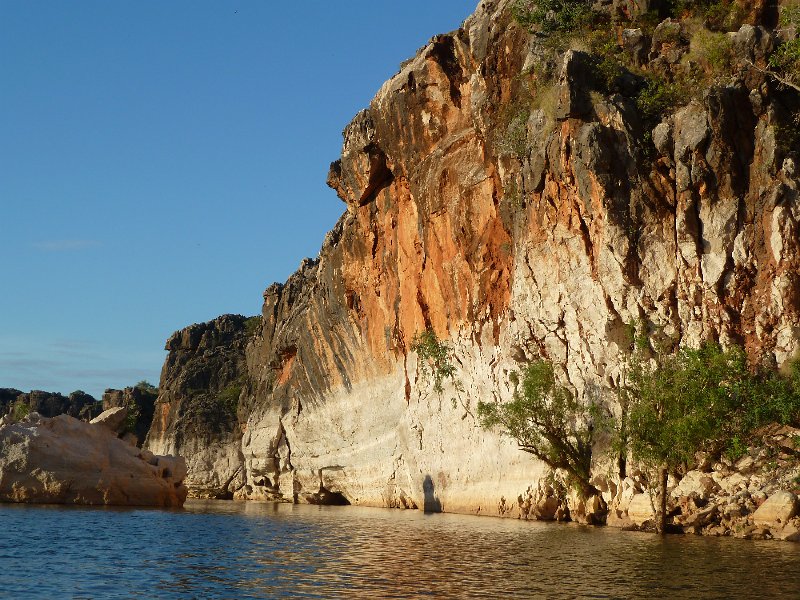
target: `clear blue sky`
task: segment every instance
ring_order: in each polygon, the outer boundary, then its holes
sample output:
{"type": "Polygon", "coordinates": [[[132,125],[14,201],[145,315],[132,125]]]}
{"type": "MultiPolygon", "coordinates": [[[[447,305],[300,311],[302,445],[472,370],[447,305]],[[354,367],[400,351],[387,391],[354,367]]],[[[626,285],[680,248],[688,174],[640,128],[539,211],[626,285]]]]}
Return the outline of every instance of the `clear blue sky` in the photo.
{"type": "Polygon", "coordinates": [[[165,355],[164,342],[174,330],[227,313],[259,314],[263,289],[273,281],[284,281],[305,256],[315,256],[325,235],[345,208],[325,183],[329,163],[339,157],[342,129],[404,61],[435,34],[455,29],[476,6],[477,0],[298,2],[178,0],[74,1],[0,0],[0,386],[64,392],[82,389],[98,397],[106,387],[124,387],[145,378],[156,384],[165,355]]]}

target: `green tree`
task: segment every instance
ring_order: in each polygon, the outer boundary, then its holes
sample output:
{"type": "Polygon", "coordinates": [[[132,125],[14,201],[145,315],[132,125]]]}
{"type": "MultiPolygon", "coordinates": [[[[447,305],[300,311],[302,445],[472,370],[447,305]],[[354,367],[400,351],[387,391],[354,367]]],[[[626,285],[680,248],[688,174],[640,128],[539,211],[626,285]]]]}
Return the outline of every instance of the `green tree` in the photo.
{"type": "Polygon", "coordinates": [[[800,414],[800,368],[793,367],[790,377],[783,377],[773,369],[749,369],[745,351],[735,345],[724,351],[718,344],[708,343],[697,349],[684,348],[669,354],[651,353],[651,360],[632,360],[629,376],[627,421],[625,429],[632,457],[658,482],[657,530],[664,533],[666,527],[667,483],[669,473],[691,465],[697,452],[706,451],[716,455],[741,449],[757,428],[771,421],[795,422],[800,414]]]}
{"type": "Polygon", "coordinates": [[[512,382],[515,387],[513,399],[505,404],[480,402],[477,411],[479,421],[484,428],[500,427],[503,433],[515,439],[522,451],[530,453],[554,470],[564,470],[571,486],[585,499],[598,494],[598,490],[590,484],[592,455],[597,423],[600,415],[600,407],[595,403],[583,403],[567,388],[557,383],[552,363],[545,361],[535,361],[525,367],[521,382],[516,374],[512,374],[512,382]]]}
{"type": "Polygon", "coordinates": [[[152,394],[158,394],[158,388],[146,380],[140,380],[134,387],[139,389],[144,392],[152,394]]]}
{"type": "Polygon", "coordinates": [[[446,342],[439,340],[434,331],[429,329],[415,334],[410,349],[418,354],[420,369],[423,379],[433,378],[433,389],[440,395],[443,391],[443,386],[445,379],[450,379],[457,384],[455,377],[456,369],[452,362],[452,348],[446,342]]]}
{"type": "Polygon", "coordinates": [[[511,7],[512,15],[519,24],[528,29],[536,28],[544,32],[561,32],[574,33],[599,19],[599,15],[594,15],[591,8],[592,3],[587,0],[515,0],[511,7]]]}

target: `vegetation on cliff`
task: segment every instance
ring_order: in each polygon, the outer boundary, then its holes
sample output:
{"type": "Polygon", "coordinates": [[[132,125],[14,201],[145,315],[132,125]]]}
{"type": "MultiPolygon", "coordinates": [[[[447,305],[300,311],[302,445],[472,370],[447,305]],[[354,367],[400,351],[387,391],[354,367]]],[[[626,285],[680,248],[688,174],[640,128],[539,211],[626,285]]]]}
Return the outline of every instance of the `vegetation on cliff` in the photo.
{"type": "Polygon", "coordinates": [[[743,349],[734,345],[725,350],[715,343],[669,351],[644,336],[637,336],[620,402],[622,409],[615,419],[599,402],[581,403],[569,388],[557,382],[552,363],[540,360],[525,366],[521,383],[516,373],[511,376],[515,389],[513,399],[507,403],[483,402],[478,403],[478,417],[483,428],[499,427],[502,433],[515,439],[521,450],[530,453],[556,472],[562,473],[584,500],[600,493],[592,483],[593,451],[598,438],[616,434],[608,449],[630,455],[640,471],[644,472],[653,497],[657,497],[657,530],[665,532],[667,524],[668,479],[671,474],[691,470],[700,451],[718,459],[724,454],[733,459],[741,458],[750,444],[757,443],[757,431],[772,423],[800,426],[800,361],[792,361],[783,373],[763,365],[751,366],[743,349]]]}
{"type": "Polygon", "coordinates": [[[524,368],[521,381],[516,373],[512,373],[511,380],[515,388],[513,399],[508,403],[479,402],[477,412],[481,425],[486,428],[499,426],[502,432],[516,440],[521,450],[531,454],[555,471],[562,470],[566,475],[567,481],[585,499],[598,494],[598,490],[590,483],[593,447],[595,442],[595,424],[600,418],[601,407],[596,403],[582,403],[572,391],[557,382],[552,363],[545,361],[535,361],[524,368]]]}
{"type": "Polygon", "coordinates": [[[450,379],[457,385],[455,378],[456,369],[452,362],[452,349],[448,343],[439,339],[433,331],[429,329],[418,333],[414,337],[410,349],[418,354],[420,372],[423,380],[432,380],[433,390],[439,394],[443,393],[445,380],[450,379]]]}
{"type": "Polygon", "coordinates": [[[640,347],[639,352],[648,352],[646,359],[637,354],[632,360],[626,392],[629,403],[625,428],[630,453],[640,468],[648,473],[648,479],[658,490],[657,526],[660,531],[665,531],[667,518],[667,487],[669,474],[687,470],[696,463],[695,456],[702,451],[718,458],[724,453],[734,459],[739,459],[754,440],[756,430],[770,423],[800,425],[800,365],[795,362],[788,366],[786,375],[762,365],[750,367],[744,350],[735,345],[723,350],[718,344],[708,343],[696,349],[682,348],[670,353],[655,352],[650,345],[640,347]]]}

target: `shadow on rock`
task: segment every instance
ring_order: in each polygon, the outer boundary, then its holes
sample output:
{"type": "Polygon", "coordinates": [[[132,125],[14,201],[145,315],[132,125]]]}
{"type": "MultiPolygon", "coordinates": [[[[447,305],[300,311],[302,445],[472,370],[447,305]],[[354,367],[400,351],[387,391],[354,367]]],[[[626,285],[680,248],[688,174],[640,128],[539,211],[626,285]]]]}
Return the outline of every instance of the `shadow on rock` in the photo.
{"type": "Polygon", "coordinates": [[[435,513],[442,512],[442,505],[434,491],[434,484],[430,475],[426,475],[423,484],[424,502],[423,507],[424,513],[435,513]]]}

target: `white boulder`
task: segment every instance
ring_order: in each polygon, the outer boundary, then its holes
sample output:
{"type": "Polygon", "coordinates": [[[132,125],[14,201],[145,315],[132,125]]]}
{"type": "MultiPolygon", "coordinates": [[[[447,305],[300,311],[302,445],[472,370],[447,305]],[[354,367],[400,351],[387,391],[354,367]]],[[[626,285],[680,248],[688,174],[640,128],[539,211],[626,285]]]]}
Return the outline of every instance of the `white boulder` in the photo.
{"type": "Polygon", "coordinates": [[[66,415],[60,415],[51,419],[43,418],[33,421],[10,424],[0,427],[0,502],[15,502],[73,504],[92,504],[181,507],[186,499],[187,489],[182,481],[186,474],[185,460],[173,457],[157,457],[159,465],[152,465],[139,449],[119,439],[111,429],[86,423],[66,415]]]}

